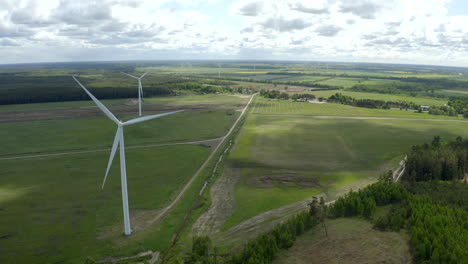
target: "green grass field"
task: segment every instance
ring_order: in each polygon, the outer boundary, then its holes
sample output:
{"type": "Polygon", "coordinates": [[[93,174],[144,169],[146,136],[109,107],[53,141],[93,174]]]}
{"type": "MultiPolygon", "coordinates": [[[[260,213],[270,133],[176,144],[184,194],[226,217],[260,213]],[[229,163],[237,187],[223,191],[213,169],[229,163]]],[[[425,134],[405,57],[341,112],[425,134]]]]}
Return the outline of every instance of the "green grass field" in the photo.
{"type": "MultiPolygon", "coordinates": [[[[125,128],[125,136],[130,207],[133,227],[141,229],[127,239],[122,236],[122,216],[119,159],[117,154],[106,187],[102,192],[100,188],[109,156],[108,151],[47,157],[10,160],[0,160],[0,258],[0,263],[83,263],[88,256],[97,259],[107,256],[126,256],[138,253],[146,249],[159,250],[167,249],[174,234],[181,225],[186,212],[193,201],[193,194],[198,192],[202,183],[199,179],[166,218],[155,224],[145,224],[162,208],[172,201],[183,186],[206,159],[211,151],[209,147],[200,145],[177,145],[132,149],[127,147],[149,143],[166,143],[217,138],[225,135],[240,112],[231,110],[240,109],[249,98],[232,95],[208,95],[204,96],[182,96],[171,98],[150,98],[147,103],[164,104],[171,107],[190,105],[203,108],[161,118],[125,128]]],[[[3,147],[0,152],[2,156],[15,156],[33,152],[63,152],[81,149],[98,149],[108,147],[112,144],[116,126],[105,117],[28,121],[0,123],[0,142],[3,147]]],[[[22,105],[25,109],[30,109],[31,105],[22,105]]]]}
{"type": "Polygon", "coordinates": [[[303,102],[296,102],[288,100],[284,100],[268,99],[260,97],[257,97],[253,103],[252,109],[252,113],[256,114],[275,115],[300,115],[333,116],[365,117],[386,117],[409,118],[434,119],[456,119],[463,120],[463,117],[454,117],[434,115],[430,115],[427,113],[417,113],[412,110],[404,111],[406,110],[397,110],[375,109],[356,107],[346,105],[326,103],[322,104],[303,102]]]}
{"type": "MultiPolygon", "coordinates": [[[[387,110],[389,118],[393,112],[397,114],[395,119],[376,119],[371,117],[362,119],[316,118],[312,115],[320,114],[336,116],[341,114],[342,105],[332,104],[305,104],[314,107],[300,110],[303,115],[278,115],[288,106],[300,103],[271,101],[280,105],[277,109],[276,115],[255,114],[256,110],[247,119],[230,157],[228,166],[241,168],[241,177],[235,188],[234,195],[237,208],[224,225],[225,229],[260,213],[302,200],[319,193],[329,192],[350,184],[376,178],[383,170],[395,168],[400,160],[412,145],[430,141],[432,137],[439,135],[448,140],[460,135],[468,136],[468,122],[444,122],[432,120],[412,120],[398,119],[400,112],[387,110]],[[336,112],[328,113],[333,107],[336,112]]],[[[347,109],[346,116],[360,116],[362,108],[347,109]]]]}
{"type": "MultiPolygon", "coordinates": [[[[189,226],[184,219],[205,181],[211,174],[212,167],[207,167],[193,185],[163,220],[152,224],[150,220],[172,200],[210,153],[209,147],[201,145],[172,145],[143,148],[127,148],[127,167],[132,225],[136,231],[131,237],[123,237],[119,161],[117,156],[106,187],[102,192],[100,188],[109,155],[108,151],[58,156],[0,161],[0,263],[83,263],[87,257],[98,259],[107,256],[129,256],[149,249],[165,252],[180,227],[189,226]]],[[[264,99],[257,96],[232,150],[224,164],[241,170],[240,178],[234,189],[235,211],[224,225],[226,229],[263,212],[325,192],[337,195],[342,187],[373,180],[382,170],[394,167],[411,145],[426,142],[438,134],[445,139],[468,135],[468,123],[459,118],[415,113],[411,111],[368,109],[335,104],[316,104],[264,99]],[[351,117],[364,119],[326,118],[316,116],[351,117]],[[407,119],[376,119],[372,117],[403,118],[407,119]],[[418,119],[436,119],[440,122],[418,119]]],[[[137,82],[119,72],[124,70],[137,75],[150,71],[143,81],[143,88],[147,87],[191,81],[203,83],[218,76],[229,78],[320,83],[348,88],[359,83],[371,86],[383,86],[396,81],[375,79],[371,76],[385,76],[433,78],[460,78],[451,73],[444,73],[430,67],[419,70],[411,66],[379,65],[356,65],[333,63],[311,63],[281,64],[238,62],[222,63],[220,71],[215,62],[185,62],[163,63],[130,62],[116,65],[103,64],[51,67],[34,65],[15,69],[1,68],[0,72],[16,74],[4,78],[18,81],[2,87],[6,90],[30,88],[50,89],[63,94],[62,84],[75,93],[79,88],[68,76],[78,74],[87,87],[94,89],[127,88],[136,90],[137,82]],[[324,76],[300,75],[296,73],[320,73],[324,76]],[[352,78],[353,75],[367,75],[371,79],[352,78]],[[351,77],[337,77],[332,74],[347,74],[351,77]]],[[[143,109],[150,104],[190,109],[186,112],[124,128],[127,147],[140,145],[202,140],[224,136],[250,96],[235,94],[194,95],[192,91],[175,91],[182,96],[145,98],[143,109]]],[[[38,153],[48,153],[110,148],[117,127],[103,115],[102,117],[0,123],[0,158],[38,153]]],[[[12,105],[0,105],[0,112],[17,111],[34,111],[50,109],[94,107],[93,101],[71,101],[65,102],[12,105]]],[[[446,101],[428,98],[341,91],[356,98],[412,101],[423,105],[443,105],[446,101]]],[[[288,91],[303,92],[307,87],[280,84],[236,81],[233,86],[254,89],[283,89],[288,85],[288,91]]],[[[199,216],[209,205],[209,189],[191,217],[199,216]]],[[[119,107],[133,103],[131,99],[102,100],[105,105],[119,107]]],[[[350,224],[365,229],[361,222],[337,223],[331,230],[348,230],[350,224]]],[[[178,250],[185,247],[190,238],[186,227],[178,250]]],[[[446,94],[463,95],[462,91],[447,88],[446,94]]],[[[320,91],[312,94],[323,96],[340,91],[320,91]]]]}
{"type": "MultiPolygon", "coordinates": [[[[91,149],[111,147],[116,130],[116,125],[105,117],[97,118],[63,119],[56,120],[34,121],[6,123],[0,123],[0,141],[3,147],[0,151],[0,155],[11,155],[23,153],[42,152],[51,152],[82,149],[91,149]]],[[[131,126],[126,127],[124,131],[127,146],[139,144],[174,142],[210,139],[220,137],[225,135],[239,113],[229,115],[223,110],[207,110],[205,111],[197,111],[185,112],[131,126]],[[189,127],[193,129],[183,129],[189,127]]]]}
{"type": "MultiPolygon", "coordinates": [[[[171,238],[170,234],[158,239],[157,243],[135,242],[128,244],[118,253],[118,245],[106,239],[100,240],[95,238],[110,227],[115,227],[110,231],[120,235],[122,228],[120,178],[118,158],[114,159],[114,164],[104,191],[100,190],[109,154],[104,152],[57,157],[0,161],[0,197],[1,201],[0,220],[0,234],[7,237],[0,240],[0,262],[5,263],[82,263],[87,256],[102,256],[132,252],[142,247],[153,248],[168,243],[171,238]]],[[[127,165],[130,207],[133,214],[138,210],[159,209],[168,203],[209,154],[209,148],[188,145],[186,146],[172,146],[127,150],[127,165]]]]}
{"type": "Polygon", "coordinates": [[[377,231],[372,228],[372,224],[362,219],[350,218],[342,218],[326,221],[328,236],[326,236],[322,226],[318,226],[307,232],[298,238],[290,249],[280,252],[278,257],[272,262],[275,264],[291,264],[350,263],[411,263],[410,249],[408,243],[408,239],[406,235],[402,233],[377,231]]]}

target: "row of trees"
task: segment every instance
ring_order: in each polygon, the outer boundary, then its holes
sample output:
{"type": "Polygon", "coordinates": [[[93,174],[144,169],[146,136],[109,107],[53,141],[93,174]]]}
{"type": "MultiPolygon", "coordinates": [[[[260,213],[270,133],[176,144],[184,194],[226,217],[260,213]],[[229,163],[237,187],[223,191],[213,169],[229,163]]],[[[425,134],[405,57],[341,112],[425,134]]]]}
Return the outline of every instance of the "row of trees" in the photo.
{"type": "Polygon", "coordinates": [[[393,181],[382,180],[356,192],[351,191],[344,196],[339,198],[330,209],[330,217],[337,217],[362,216],[366,218],[371,218],[377,207],[378,206],[401,202],[402,200],[406,198],[407,193],[401,185],[393,183],[393,181]]]}
{"type": "MultiPolygon", "coordinates": [[[[13,74],[0,77],[0,105],[5,104],[19,104],[48,102],[90,100],[89,98],[76,84],[70,76],[33,76],[13,74]]],[[[149,76],[145,83],[144,92],[146,97],[171,95],[175,94],[175,90],[188,90],[200,93],[236,92],[236,90],[227,86],[230,82],[219,80],[207,80],[199,78],[175,76],[176,75],[159,75],[157,76],[149,76]]],[[[112,82],[83,76],[79,78],[98,98],[103,99],[130,98],[137,96],[136,84],[129,84],[116,81],[112,82]],[[96,83],[94,86],[90,83],[96,83]]],[[[121,75],[111,77],[113,80],[121,75]]]]}
{"type": "MultiPolygon", "coordinates": [[[[432,115],[439,115],[454,116],[458,116],[458,114],[454,108],[453,107],[445,106],[436,107],[438,106],[433,106],[429,109],[428,113],[432,115]]],[[[422,112],[422,108],[421,111],[419,112],[422,112]]]]}
{"type": "MultiPolygon", "coordinates": [[[[261,235],[247,243],[243,248],[241,252],[233,254],[228,258],[224,262],[235,264],[247,263],[250,264],[262,264],[271,263],[280,249],[286,249],[292,246],[297,236],[302,234],[320,222],[320,216],[323,209],[319,208],[316,216],[311,216],[310,212],[303,212],[290,218],[285,222],[278,225],[270,231],[261,235]]],[[[195,236],[193,240],[191,253],[186,258],[185,263],[189,264],[193,264],[197,263],[204,264],[216,263],[219,256],[213,250],[211,240],[206,236],[195,236]]],[[[320,205],[324,206],[324,202],[320,205]]]]}
{"type": "Polygon", "coordinates": [[[406,169],[402,179],[409,181],[420,181],[443,180],[441,181],[458,180],[463,179],[464,175],[468,172],[468,140],[463,140],[460,136],[455,141],[443,144],[440,137],[434,137],[434,138],[431,144],[426,144],[413,146],[406,163],[406,169]]]}
{"type": "Polygon", "coordinates": [[[272,230],[260,236],[253,240],[248,242],[240,253],[234,254],[228,263],[237,264],[245,263],[246,264],[262,264],[271,263],[280,249],[286,249],[291,247],[297,237],[314,226],[319,221],[315,218],[311,217],[308,212],[303,212],[291,218],[287,221],[277,226],[272,230]]]}
{"type": "MultiPolygon", "coordinates": [[[[237,77],[230,75],[232,76],[222,76],[222,79],[225,80],[238,81],[258,83],[262,83],[278,85],[287,85],[307,87],[313,88],[317,88],[316,91],[323,90],[335,90],[344,89],[344,87],[317,83],[313,81],[281,81],[282,78],[277,78],[273,80],[265,79],[259,79],[247,77],[237,77]]],[[[284,73],[280,75],[287,74],[287,75],[283,77],[285,78],[289,78],[291,76],[286,76],[292,74],[284,73]]],[[[212,78],[215,77],[216,79],[216,76],[212,76],[212,78]]]]}
{"type": "Polygon", "coordinates": [[[291,97],[292,100],[299,101],[305,101],[312,100],[316,98],[316,96],[312,94],[308,94],[306,93],[304,94],[293,94],[291,97]]]}
{"type": "Polygon", "coordinates": [[[398,102],[378,100],[368,99],[356,99],[350,96],[347,96],[340,93],[335,94],[330,96],[327,100],[330,102],[338,103],[355,106],[360,107],[370,108],[387,109],[394,108],[407,109],[418,109],[419,106],[411,102],[410,103],[406,102],[398,102]]]}
{"type": "Polygon", "coordinates": [[[266,98],[274,99],[278,99],[287,100],[290,98],[288,94],[283,92],[279,92],[278,90],[266,90],[262,89],[260,92],[260,95],[266,98]]]}
{"type": "Polygon", "coordinates": [[[429,114],[437,115],[458,116],[459,114],[464,116],[464,118],[468,118],[468,98],[450,98],[450,99],[447,104],[448,105],[438,107],[434,106],[433,105],[429,111],[429,114]]]}

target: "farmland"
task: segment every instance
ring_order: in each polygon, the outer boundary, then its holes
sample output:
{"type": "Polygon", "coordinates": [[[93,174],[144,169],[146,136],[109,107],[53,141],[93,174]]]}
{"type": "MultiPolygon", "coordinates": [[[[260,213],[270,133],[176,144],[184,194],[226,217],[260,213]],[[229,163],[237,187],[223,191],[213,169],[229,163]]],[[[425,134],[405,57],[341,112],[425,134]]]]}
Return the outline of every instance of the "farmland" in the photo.
{"type": "MultiPolygon", "coordinates": [[[[105,189],[99,191],[109,153],[102,152],[83,155],[17,160],[0,161],[2,174],[1,182],[2,190],[1,233],[12,237],[0,240],[0,244],[3,251],[0,258],[5,263],[17,262],[25,263],[61,262],[82,263],[87,256],[114,254],[111,246],[114,242],[106,237],[106,233],[112,234],[111,238],[120,233],[122,224],[119,165],[114,165],[105,189]]],[[[130,205],[135,227],[155,217],[154,210],[160,209],[175,196],[178,190],[194,172],[209,152],[209,148],[196,146],[170,146],[166,147],[131,150],[127,151],[130,205]],[[149,219],[136,220],[136,214],[149,214],[149,219]]],[[[129,245],[120,254],[134,251],[136,245],[129,245]]],[[[171,236],[161,238],[157,245],[167,243],[171,236]]],[[[156,245],[143,241],[143,246],[151,248],[156,245]]]]}
{"type": "Polygon", "coordinates": [[[442,119],[451,119],[455,120],[457,119],[464,120],[462,118],[443,116],[430,115],[426,113],[417,113],[413,111],[397,110],[370,109],[366,108],[362,108],[344,105],[330,104],[323,104],[303,102],[299,102],[259,98],[253,103],[252,111],[254,114],[275,115],[277,114],[282,115],[298,115],[321,116],[337,116],[360,117],[379,117],[383,118],[387,117],[390,118],[394,117],[401,118],[442,119]]]}
{"type": "MultiPolygon", "coordinates": [[[[236,209],[225,225],[225,229],[262,212],[280,207],[320,193],[325,193],[348,184],[374,178],[375,179],[382,170],[395,168],[398,162],[404,155],[410,145],[428,140],[437,134],[445,138],[453,138],[459,135],[468,135],[466,129],[468,122],[444,122],[444,126],[440,126],[440,122],[420,120],[390,119],[361,118],[357,119],[337,118],[319,118],[289,115],[268,115],[254,114],[246,121],[237,144],[230,157],[231,166],[241,168],[241,176],[235,188],[234,195],[236,203],[236,209]]],[[[353,116],[352,110],[348,110],[347,115],[353,116]]],[[[309,114],[313,115],[314,111],[310,110],[309,114]]]]}
{"type": "MultiPolygon", "coordinates": [[[[285,94],[307,93],[326,98],[336,93],[359,99],[412,102],[416,104],[443,107],[453,95],[463,99],[467,91],[460,69],[415,66],[326,63],[219,62],[199,61],[195,62],[161,62],[95,63],[57,67],[40,65],[29,68],[0,68],[0,94],[9,94],[8,104],[0,105],[0,206],[0,262],[23,262],[34,263],[55,262],[82,263],[88,258],[101,261],[104,257],[125,257],[149,250],[159,251],[169,263],[176,263],[185,257],[195,234],[208,234],[225,254],[302,209],[311,196],[322,195],[328,200],[334,200],[350,189],[356,189],[374,182],[382,171],[396,168],[412,145],[430,141],[436,135],[446,140],[468,135],[468,120],[462,116],[435,115],[414,110],[374,109],[331,103],[315,103],[263,98],[257,93],[235,132],[231,142],[226,142],[172,209],[159,220],[158,215],[176,198],[232,126],[253,94],[262,90],[277,90],[285,94]],[[69,75],[74,74],[120,119],[127,120],[136,117],[136,81],[123,75],[120,70],[140,76],[144,71],[151,71],[143,80],[144,92],[143,111],[146,115],[181,109],[185,112],[125,128],[131,216],[135,233],[128,237],[121,236],[122,225],[118,157],[115,161],[106,188],[99,190],[107,162],[110,147],[116,128],[72,81],[69,75]]],[[[383,243],[381,248],[369,253],[372,259],[398,241],[404,244],[405,237],[394,234],[387,238],[378,232],[370,232],[369,224],[357,219],[336,219],[329,226],[334,239],[346,247],[354,237],[368,243],[383,243]]],[[[292,263],[312,251],[303,245],[321,241],[318,231],[310,231],[296,247],[280,255],[277,263],[292,263]]],[[[312,254],[330,255],[327,248],[312,254]]],[[[404,254],[403,246],[394,253],[404,254]]]]}

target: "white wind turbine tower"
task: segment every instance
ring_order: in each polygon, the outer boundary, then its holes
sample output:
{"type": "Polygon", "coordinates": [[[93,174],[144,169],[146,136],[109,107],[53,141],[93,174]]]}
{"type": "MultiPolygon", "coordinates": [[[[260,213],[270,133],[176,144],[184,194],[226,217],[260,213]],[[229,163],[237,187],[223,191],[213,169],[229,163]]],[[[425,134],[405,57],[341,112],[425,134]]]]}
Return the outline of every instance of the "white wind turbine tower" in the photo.
{"type": "Polygon", "coordinates": [[[114,157],[116,153],[117,147],[121,146],[120,147],[120,163],[121,177],[122,199],[123,204],[124,226],[124,235],[131,235],[129,210],[128,199],[127,187],[126,166],[125,157],[124,134],[123,130],[124,126],[130,125],[176,113],[180,112],[185,110],[180,110],[176,111],[153,115],[142,117],[135,118],[125,122],[119,120],[97,99],[72,75],[73,78],[81,87],[91,98],[104,113],[108,117],[117,124],[118,127],[112,148],[109,160],[104,179],[102,185],[102,189],[103,189],[114,157]]]}
{"type": "Polygon", "coordinates": [[[139,116],[142,116],[142,105],[141,107],[143,97],[143,93],[141,79],[149,72],[146,72],[142,75],[139,77],[137,77],[133,75],[123,72],[120,72],[130,77],[138,80],[138,94],[139,112],[139,116]]]}
{"type": "Polygon", "coordinates": [[[218,78],[220,78],[221,65],[219,63],[218,66],[218,78]]]}

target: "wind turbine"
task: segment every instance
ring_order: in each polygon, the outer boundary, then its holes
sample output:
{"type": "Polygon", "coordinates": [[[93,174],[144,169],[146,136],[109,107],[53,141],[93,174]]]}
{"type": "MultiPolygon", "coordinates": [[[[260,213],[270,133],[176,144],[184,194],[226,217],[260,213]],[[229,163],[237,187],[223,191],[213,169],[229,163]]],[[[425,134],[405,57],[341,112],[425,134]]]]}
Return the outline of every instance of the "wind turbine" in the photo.
{"type": "Polygon", "coordinates": [[[149,72],[146,72],[142,75],[139,77],[137,77],[133,75],[123,72],[120,72],[130,77],[138,80],[138,94],[139,112],[139,116],[142,116],[141,101],[142,103],[143,96],[143,92],[142,88],[141,79],[149,72]]]}
{"type": "Polygon", "coordinates": [[[103,112],[104,114],[117,124],[118,128],[115,137],[110,156],[104,179],[101,188],[103,189],[109,172],[112,164],[113,159],[116,153],[117,147],[121,146],[120,147],[120,163],[121,177],[122,199],[123,204],[124,226],[124,235],[131,235],[129,210],[128,199],[127,187],[126,166],[125,157],[124,134],[123,130],[124,126],[130,125],[157,118],[173,114],[180,112],[185,110],[180,110],[176,111],[153,115],[142,117],[135,118],[125,122],[119,120],[97,99],[92,95],[73,75],[72,77],[90,97],[103,112]]]}

